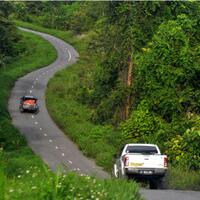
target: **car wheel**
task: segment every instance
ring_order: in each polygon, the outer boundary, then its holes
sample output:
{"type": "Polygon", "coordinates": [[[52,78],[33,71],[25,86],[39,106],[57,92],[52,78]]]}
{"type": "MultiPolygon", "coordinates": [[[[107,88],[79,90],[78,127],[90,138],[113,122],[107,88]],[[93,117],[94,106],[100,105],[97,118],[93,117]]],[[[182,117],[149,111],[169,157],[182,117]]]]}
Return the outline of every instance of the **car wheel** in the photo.
{"type": "Polygon", "coordinates": [[[168,187],[167,179],[164,175],[164,177],[160,178],[158,182],[158,185],[159,189],[167,189],[168,187]]]}
{"type": "Polygon", "coordinates": [[[36,114],[40,113],[39,112],[39,109],[37,109],[33,112],[36,114]]]}
{"type": "Polygon", "coordinates": [[[24,109],[20,107],[19,110],[22,114],[24,111],[24,109]]]}
{"type": "Polygon", "coordinates": [[[150,180],[149,183],[150,189],[158,189],[158,180],[150,180]]]}

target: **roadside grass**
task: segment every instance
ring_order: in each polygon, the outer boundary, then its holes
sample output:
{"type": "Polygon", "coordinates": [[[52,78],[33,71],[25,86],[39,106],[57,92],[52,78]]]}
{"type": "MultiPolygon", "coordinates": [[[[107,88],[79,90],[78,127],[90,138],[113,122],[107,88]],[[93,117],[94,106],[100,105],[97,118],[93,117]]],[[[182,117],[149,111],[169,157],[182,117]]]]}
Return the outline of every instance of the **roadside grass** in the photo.
{"type": "Polygon", "coordinates": [[[200,191],[200,171],[193,171],[186,169],[181,168],[183,167],[177,166],[175,167],[170,167],[169,170],[169,188],[174,189],[178,189],[183,190],[187,189],[188,190],[195,190],[200,191]]]}
{"type": "MultiPolygon", "coordinates": [[[[59,72],[50,80],[46,94],[47,98],[47,103],[48,109],[52,117],[57,124],[73,141],[77,143],[84,154],[95,159],[97,164],[104,167],[107,171],[111,172],[115,154],[119,151],[120,145],[122,139],[120,133],[111,126],[107,125],[103,126],[101,125],[93,124],[90,119],[91,119],[93,111],[92,109],[80,103],[77,99],[78,94],[80,93],[80,86],[85,83],[91,74],[98,58],[92,57],[87,50],[87,43],[89,39],[87,36],[81,40],[77,37],[63,31],[53,30],[18,21],[17,24],[25,27],[55,35],[56,36],[73,45],[77,49],[80,54],[80,58],[77,63],[59,72]]],[[[169,187],[175,189],[183,189],[200,190],[199,172],[185,170],[180,167],[172,166],[169,171],[169,187]]]]}
{"type": "Polygon", "coordinates": [[[36,167],[30,168],[17,177],[17,181],[15,180],[9,182],[9,188],[7,183],[4,188],[5,191],[1,190],[2,197],[6,200],[12,199],[45,200],[43,199],[52,200],[64,200],[62,199],[70,200],[74,199],[81,200],[89,199],[110,200],[114,199],[119,200],[142,200],[138,191],[139,191],[137,185],[133,182],[128,182],[124,180],[98,180],[93,177],[85,176],[78,176],[74,173],[62,174],[58,174],[56,175],[51,172],[47,170],[43,170],[43,175],[36,167]]]}

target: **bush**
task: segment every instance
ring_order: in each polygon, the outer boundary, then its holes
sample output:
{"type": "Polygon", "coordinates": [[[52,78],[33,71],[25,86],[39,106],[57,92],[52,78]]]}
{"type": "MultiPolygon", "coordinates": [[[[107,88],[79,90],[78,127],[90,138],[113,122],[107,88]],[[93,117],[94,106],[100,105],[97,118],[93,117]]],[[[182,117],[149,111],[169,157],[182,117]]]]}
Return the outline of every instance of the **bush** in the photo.
{"type": "Polygon", "coordinates": [[[187,129],[185,133],[181,136],[182,135],[178,135],[176,136],[166,143],[167,151],[167,153],[169,156],[171,163],[175,165],[180,165],[184,168],[188,168],[190,170],[200,170],[200,151],[198,147],[199,147],[200,143],[200,131],[199,129],[191,128],[192,129],[187,129]]]}
{"type": "Polygon", "coordinates": [[[157,130],[157,125],[155,121],[155,118],[149,110],[148,105],[148,103],[144,101],[141,101],[137,108],[132,114],[130,118],[128,120],[121,124],[122,133],[124,137],[125,141],[130,142],[145,142],[145,137],[146,139],[149,135],[153,135],[157,130]]]}

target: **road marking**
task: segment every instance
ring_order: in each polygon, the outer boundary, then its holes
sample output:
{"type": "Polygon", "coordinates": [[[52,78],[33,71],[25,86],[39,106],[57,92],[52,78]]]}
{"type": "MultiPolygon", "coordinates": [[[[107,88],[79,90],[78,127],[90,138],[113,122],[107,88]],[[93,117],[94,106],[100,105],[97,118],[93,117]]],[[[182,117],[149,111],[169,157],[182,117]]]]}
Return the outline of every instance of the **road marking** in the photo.
{"type": "Polygon", "coordinates": [[[52,143],[53,142],[50,138],[49,142],[52,143]]]}
{"type": "Polygon", "coordinates": [[[33,123],[35,123],[37,126],[38,122],[37,121],[33,123]]]}
{"type": "Polygon", "coordinates": [[[62,156],[65,156],[64,152],[63,154],[62,152],[62,156]]]}
{"type": "Polygon", "coordinates": [[[47,136],[46,132],[45,134],[44,132],[44,136],[47,136]]]}
{"type": "Polygon", "coordinates": [[[69,57],[68,61],[72,60],[71,59],[71,54],[69,50],[68,51],[69,57]]]}
{"type": "Polygon", "coordinates": [[[34,80],[38,81],[38,78],[37,78],[34,80]]]}
{"type": "Polygon", "coordinates": [[[30,117],[34,118],[34,115],[33,115],[30,117]]]}
{"type": "Polygon", "coordinates": [[[42,130],[42,128],[39,129],[42,130]]]}
{"type": "Polygon", "coordinates": [[[55,146],[56,149],[58,149],[58,146],[55,146]]]}
{"type": "Polygon", "coordinates": [[[32,90],[30,90],[30,93],[32,93],[32,90]]]}
{"type": "Polygon", "coordinates": [[[80,168],[77,168],[77,171],[80,171],[80,168]]]}
{"type": "Polygon", "coordinates": [[[72,164],[72,161],[68,160],[69,163],[72,164]]]}

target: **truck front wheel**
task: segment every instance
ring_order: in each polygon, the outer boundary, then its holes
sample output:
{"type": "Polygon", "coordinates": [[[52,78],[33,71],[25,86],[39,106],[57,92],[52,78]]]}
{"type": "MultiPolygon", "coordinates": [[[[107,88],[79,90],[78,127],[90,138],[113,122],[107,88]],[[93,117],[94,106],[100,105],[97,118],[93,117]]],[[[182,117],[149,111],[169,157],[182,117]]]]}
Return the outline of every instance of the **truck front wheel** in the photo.
{"type": "Polygon", "coordinates": [[[167,189],[168,187],[167,179],[164,175],[164,177],[160,178],[158,182],[158,185],[159,189],[167,189]]]}
{"type": "Polygon", "coordinates": [[[158,189],[158,180],[157,179],[153,179],[149,181],[149,185],[150,189],[158,189]]]}

